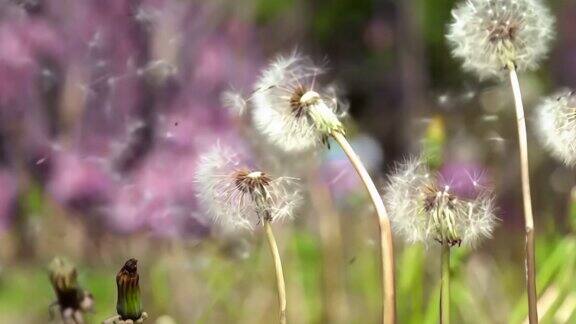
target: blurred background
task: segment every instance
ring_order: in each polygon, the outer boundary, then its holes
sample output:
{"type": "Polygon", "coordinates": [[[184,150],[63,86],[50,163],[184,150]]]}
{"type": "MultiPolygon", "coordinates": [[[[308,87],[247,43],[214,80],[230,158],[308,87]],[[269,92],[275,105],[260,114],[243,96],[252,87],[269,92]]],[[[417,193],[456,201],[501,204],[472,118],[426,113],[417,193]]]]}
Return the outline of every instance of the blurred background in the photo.
{"type": "MultiPolygon", "coordinates": [[[[496,188],[500,222],[493,239],[482,243],[476,250],[458,249],[453,261],[452,310],[455,323],[524,323],[527,313],[524,285],[522,212],[513,103],[507,82],[478,82],[475,77],[462,72],[459,62],[451,58],[444,35],[454,1],[364,0],[1,0],[0,5],[0,323],[49,323],[48,306],[56,299],[47,275],[47,265],[54,256],[66,257],[77,265],[80,285],[94,295],[95,311],[87,316],[87,323],[98,323],[116,312],[116,273],[131,256],[138,259],[144,306],[152,323],[275,323],[277,312],[272,260],[260,232],[225,236],[206,222],[196,201],[194,175],[199,155],[218,141],[236,143],[250,132],[219,103],[222,91],[233,88],[248,94],[261,69],[278,53],[288,53],[296,48],[329,70],[322,81],[337,82],[350,106],[345,122],[350,140],[381,186],[393,165],[411,154],[428,153],[435,168],[451,180],[471,173],[481,175],[496,188]]],[[[274,225],[287,277],[288,317],[290,323],[378,323],[381,305],[376,224],[367,196],[341,151],[334,144],[297,169],[309,189],[295,222],[274,225]]],[[[576,203],[569,197],[576,180],[573,170],[548,157],[529,126],[531,174],[536,222],[539,308],[544,323],[576,323],[576,203]]],[[[406,246],[399,237],[395,240],[399,323],[436,323],[438,318],[439,252],[436,246],[406,246]]],[[[576,1],[547,1],[557,19],[557,37],[549,59],[537,72],[520,75],[529,119],[540,97],[562,87],[576,87],[576,1]]],[[[267,152],[257,151],[255,159],[268,160],[267,152]]]]}

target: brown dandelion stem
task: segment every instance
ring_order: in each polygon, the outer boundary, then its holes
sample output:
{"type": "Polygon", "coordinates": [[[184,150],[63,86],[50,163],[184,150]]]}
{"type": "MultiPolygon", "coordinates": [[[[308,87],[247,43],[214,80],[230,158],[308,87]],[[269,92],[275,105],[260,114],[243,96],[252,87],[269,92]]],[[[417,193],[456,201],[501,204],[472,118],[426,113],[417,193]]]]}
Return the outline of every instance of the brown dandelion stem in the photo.
{"type": "Polygon", "coordinates": [[[308,177],[310,184],[310,197],[313,206],[318,215],[318,226],[322,249],[323,269],[323,278],[324,282],[323,289],[324,295],[323,302],[324,302],[321,322],[326,323],[349,323],[349,306],[347,301],[345,275],[343,271],[345,262],[343,252],[342,231],[340,215],[336,209],[329,188],[318,176],[320,170],[316,167],[311,169],[308,177]]]}
{"type": "Polygon", "coordinates": [[[442,243],[441,258],[441,282],[440,305],[440,324],[450,324],[450,244],[446,243],[442,243]]]}
{"type": "Polygon", "coordinates": [[[333,137],[345,153],[361,179],[368,192],[374,206],[378,219],[380,234],[381,260],[383,299],[382,319],[384,324],[394,324],[396,319],[395,291],[393,245],[392,233],[389,219],[384,205],[379,193],[370,176],[360,159],[342,133],[338,132],[331,132],[333,137]]]}
{"type": "Polygon", "coordinates": [[[532,324],[538,323],[537,298],[535,275],[536,277],[535,259],[534,225],[530,190],[529,173],[528,148],[526,126],[521,91],[516,71],[512,63],[509,65],[511,87],[513,91],[517,118],[521,172],[522,189],[525,225],[525,249],[526,257],[525,261],[527,290],[529,311],[529,323],[532,324]]]}
{"type": "Polygon", "coordinates": [[[286,313],[287,306],[286,297],[286,293],[284,277],[281,260],[277,245],[272,229],[271,225],[269,220],[264,219],[263,221],[265,229],[266,236],[270,250],[271,251],[274,263],[276,279],[277,283],[278,297],[280,313],[280,318],[279,322],[282,324],[287,324],[286,313]]]}

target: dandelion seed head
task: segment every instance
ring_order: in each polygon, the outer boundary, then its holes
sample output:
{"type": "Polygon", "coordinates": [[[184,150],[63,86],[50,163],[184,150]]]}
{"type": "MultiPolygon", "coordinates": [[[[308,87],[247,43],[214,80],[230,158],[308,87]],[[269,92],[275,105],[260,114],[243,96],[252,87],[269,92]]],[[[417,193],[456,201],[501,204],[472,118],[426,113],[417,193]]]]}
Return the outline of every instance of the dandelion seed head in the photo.
{"type": "Polygon", "coordinates": [[[533,70],[545,58],[549,51],[550,43],[553,38],[554,20],[548,9],[538,0],[467,0],[462,2],[452,11],[453,21],[448,27],[447,38],[452,48],[453,55],[462,60],[464,69],[477,74],[482,79],[494,77],[501,77],[506,68],[512,65],[519,71],[533,70]]]}
{"type": "Polygon", "coordinates": [[[328,135],[332,132],[343,132],[343,127],[337,116],[338,101],[333,91],[329,89],[320,89],[316,84],[316,79],[323,71],[314,65],[306,58],[296,53],[286,57],[281,56],[272,62],[263,72],[256,84],[253,96],[253,104],[252,117],[256,130],[272,144],[286,152],[300,152],[312,150],[325,142],[328,135]]]}
{"type": "Polygon", "coordinates": [[[537,117],[535,122],[540,140],[549,152],[556,158],[560,160],[567,165],[572,166],[576,165],[576,92],[568,90],[564,90],[544,99],[537,108],[537,117]]]}
{"type": "Polygon", "coordinates": [[[452,246],[457,245],[474,246],[483,238],[490,237],[496,220],[494,213],[493,195],[487,188],[478,186],[478,194],[472,198],[458,196],[450,185],[443,185],[438,175],[432,174],[421,158],[413,158],[399,165],[390,177],[383,197],[388,208],[391,221],[395,231],[409,243],[422,242],[426,244],[433,241],[452,246]]]}
{"type": "Polygon", "coordinates": [[[242,160],[242,156],[230,149],[218,145],[201,157],[196,176],[199,200],[209,219],[218,224],[226,231],[249,230],[264,220],[276,222],[291,219],[295,208],[300,204],[301,194],[293,178],[283,177],[273,177],[267,173],[250,167],[242,160]]]}

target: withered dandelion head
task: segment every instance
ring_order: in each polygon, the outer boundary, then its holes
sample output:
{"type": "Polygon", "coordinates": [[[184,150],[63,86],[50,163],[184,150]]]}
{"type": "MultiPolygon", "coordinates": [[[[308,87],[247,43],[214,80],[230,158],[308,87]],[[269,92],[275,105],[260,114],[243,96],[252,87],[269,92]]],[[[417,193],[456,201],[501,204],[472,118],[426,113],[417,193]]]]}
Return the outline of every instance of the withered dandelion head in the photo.
{"type": "Polygon", "coordinates": [[[50,314],[54,317],[56,308],[65,323],[71,323],[78,324],[84,322],[84,314],[92,310],[93,304],[93,297],[89,292],[81,288],[77,280],[78,274],[75,265],[66,259],[56,257],[51,262],[48,268],[50,280],[57,298],[57,301],[50,308],[50,314]]]}

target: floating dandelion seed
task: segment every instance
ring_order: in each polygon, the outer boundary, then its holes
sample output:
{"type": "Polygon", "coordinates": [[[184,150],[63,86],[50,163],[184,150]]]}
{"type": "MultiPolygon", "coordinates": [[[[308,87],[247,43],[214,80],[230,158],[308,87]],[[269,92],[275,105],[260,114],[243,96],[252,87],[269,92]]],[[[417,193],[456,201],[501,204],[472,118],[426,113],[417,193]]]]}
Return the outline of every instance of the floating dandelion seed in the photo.
{"type": "Polygon", "coordinates": [[[394,229],[410,243],[435,241],[452,246],[457,245],[474,246],[483,238],[490,237],[496,220],[494,213],[493,197],[492,193],[472,179],[470,184],[477,189],[477,193],[472,197],[463,198],[454,193],[449,185],[442,185],[437,176],[432,173],[421,159],[412,159],[400,165],[391,177],[385,190],[384,199],[390,212],[390,216],[394,229]]]}
{"type": "Polygon", "coordinates": [[[254,169],[242,164],[240,156],[229,148],[217,146],[201,157],[201,161],[196,176],[199,188],[198,195],[210,218],[227,230],[252,229],[254,225],[260,223],[264,220],[274,222],[289,219],[293,216],[294,209],[300,202],[300,192],[296,186],[293,178],[283,177],[275,178],[264,172],[254,169]]]}
{"type": "Polygon", "coordinates": [[[562,161],[566,164],[572,166],[576,165],[576,91],[564,90],[549,97],[545,98],[537,108],[537,117],[535,125],[537,127],[539,136],[542,142],[552,155],[562,161]]]}
{"type": "Polygon", "coordinates": [[[240,93],[230,90],[232,91],[225,91],[221,96],[221,101],[223,106],[230,110],[231,114],[235,116],[242,116],[246,112],[247,104],[246,100],[242,96],[240,93]]]}
{"type": "Polygon", "coordinates": [[[323,143],[327,143],[328,136],[335,132],[345,133],[336,113],[338,102],[334,93],[331,89],[321,89],[315,85],[316,77],[322,73],[321,69],[315,66],[307,59],[295,53],[287,57],[280,56],[265,69],[256,84],[252,100],[253,104],[252,115],[255,128],[269,141],[281,149],[288,152],[299,152],[312,149],[323,143]]]}
{"type": "Polygon", "coordinates": [[[482,79],[505,75],[506,69],[511,63],[517,71],[533,70],[547,54],[553,35],[554,20],[549,11],[539,0],[469,0],[461,2],[452,12],[453,21],[449,26],[447,36],[454,56],[463,60],[464,69],[475,73],[482,79]]]}

